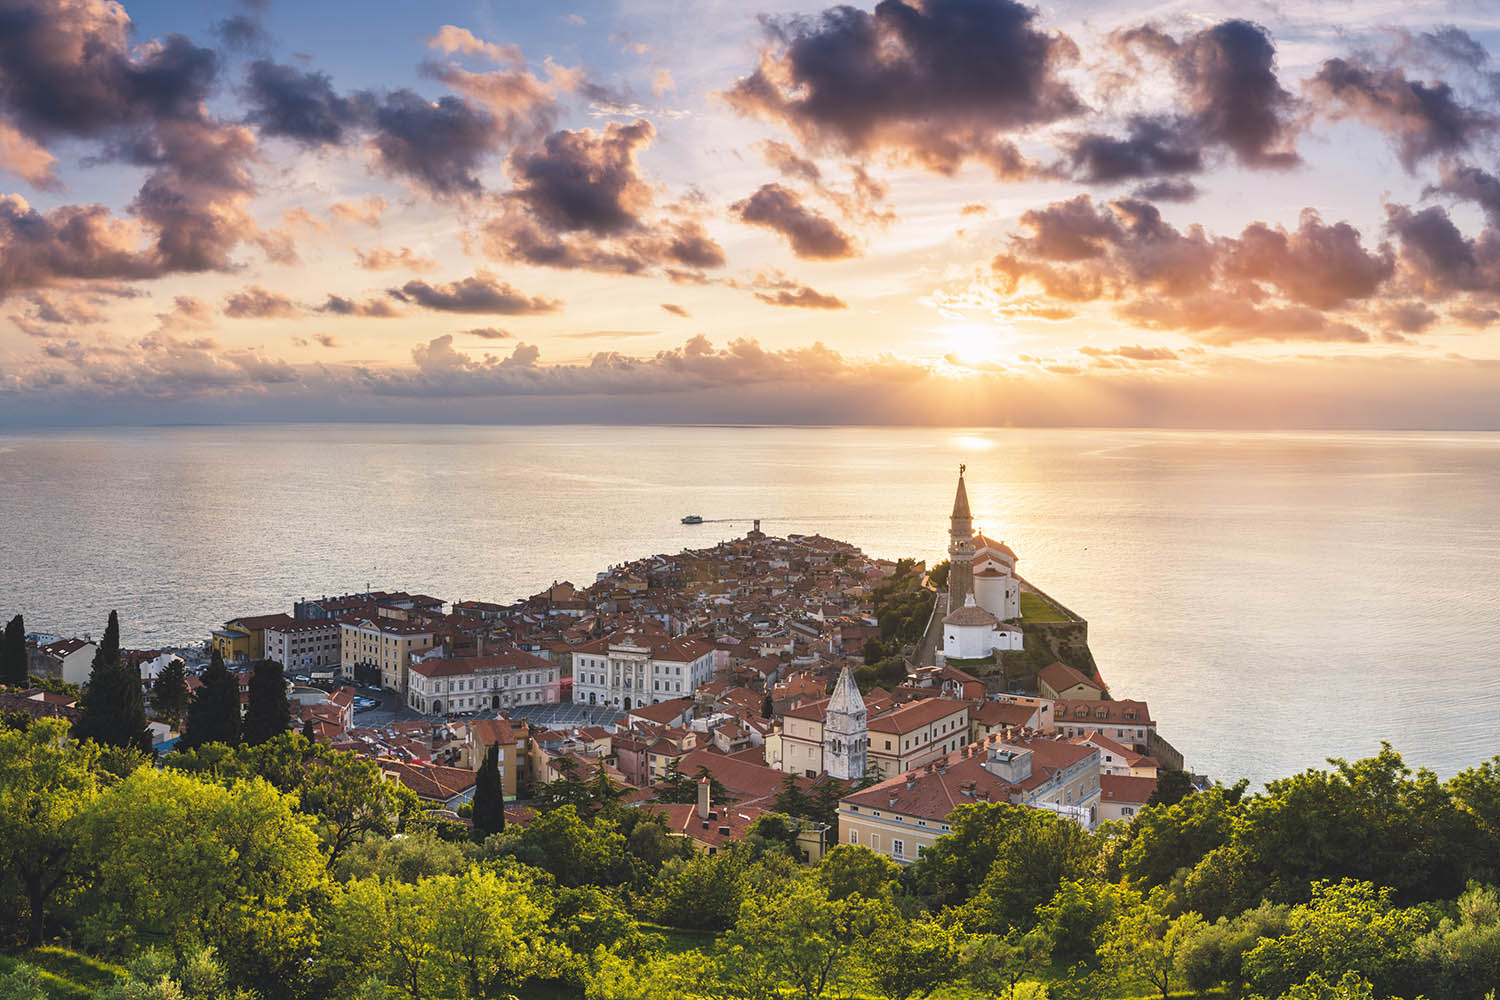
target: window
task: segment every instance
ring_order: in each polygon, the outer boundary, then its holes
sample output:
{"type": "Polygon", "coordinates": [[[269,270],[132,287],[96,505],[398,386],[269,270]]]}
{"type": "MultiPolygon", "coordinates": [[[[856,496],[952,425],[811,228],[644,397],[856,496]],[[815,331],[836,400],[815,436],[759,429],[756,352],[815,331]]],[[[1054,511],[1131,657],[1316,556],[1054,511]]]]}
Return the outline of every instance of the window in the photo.
{"type": "Polygon", "coordinates": [[[892,855],[896,858],[905,858],[905,852],[904,841],[901,839],[893,839],[892,844],[892,855]]]}
{"type": "Polygon", "coordinates": [[[856,829],[849,829],[849,844],[858,845],[859,841],[859,831],[856,829]]]}

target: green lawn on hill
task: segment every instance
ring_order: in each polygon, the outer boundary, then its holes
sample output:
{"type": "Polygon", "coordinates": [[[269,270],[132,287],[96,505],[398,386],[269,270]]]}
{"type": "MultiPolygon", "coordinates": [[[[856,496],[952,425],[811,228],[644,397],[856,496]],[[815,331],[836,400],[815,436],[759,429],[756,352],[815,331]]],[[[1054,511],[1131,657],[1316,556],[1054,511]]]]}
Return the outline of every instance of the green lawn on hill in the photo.
{"type": "Polygon", "coordinates": [[[42,984],[49,997],[59,1000],[88,1000],[105,988],[119,981],[124,975],[124,969],[60,947],[43,947],[8,955],[0,955],[0,974],[8,974],[19,964],[26,964],[38,968],[42,974],[42,984]]]}
{"type": "Polygon", "coordinates": [[[1022,590],[1019,600],[1022,622],[1060,622],[1068,620],[1066,615],[1061,612],[1039,595],[1033,592],[1022,590]]]}

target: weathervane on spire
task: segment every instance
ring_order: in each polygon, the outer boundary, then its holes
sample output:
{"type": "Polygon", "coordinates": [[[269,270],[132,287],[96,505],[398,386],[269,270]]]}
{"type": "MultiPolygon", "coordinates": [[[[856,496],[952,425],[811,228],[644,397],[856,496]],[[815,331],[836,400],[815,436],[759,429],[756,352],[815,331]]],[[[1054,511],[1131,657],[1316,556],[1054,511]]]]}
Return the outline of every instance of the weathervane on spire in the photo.
{"type": "Polygon", "coordinates": [[[960,464],[960,475],[961,477],[965,474],[966,470],[966,464],[960,464]]]}

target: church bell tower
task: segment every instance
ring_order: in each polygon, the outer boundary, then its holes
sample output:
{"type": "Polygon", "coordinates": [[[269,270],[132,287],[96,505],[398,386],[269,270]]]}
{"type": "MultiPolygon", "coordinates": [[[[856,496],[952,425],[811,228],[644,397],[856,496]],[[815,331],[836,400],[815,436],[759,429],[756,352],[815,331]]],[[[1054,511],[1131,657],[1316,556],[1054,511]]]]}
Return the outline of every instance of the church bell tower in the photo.
{"type": "Polygon", "coordinates": [[[947,608],[954,610],[963,607],[967,597],[974,593],[973,578],[973,526],[964,477],[966,466],[960,465],[959,476],[950,526],[950,542],[948,548],[950,567],[948,578],[949,599],[947,608]]]}

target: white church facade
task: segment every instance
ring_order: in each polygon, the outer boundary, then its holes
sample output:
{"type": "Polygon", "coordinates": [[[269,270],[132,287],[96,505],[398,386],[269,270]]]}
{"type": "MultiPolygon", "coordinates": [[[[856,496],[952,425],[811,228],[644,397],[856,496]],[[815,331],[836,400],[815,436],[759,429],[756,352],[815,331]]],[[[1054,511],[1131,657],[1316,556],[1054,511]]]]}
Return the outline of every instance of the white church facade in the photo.
{"type": "Polygon", "coordinates": [[[1009,546],[974,531],[964,477],[965,467],[961,466],[950,526],[948,593],[948,612],[943,619],[942,652],[944,659],[982,659],[999,651],[1022,649],[1022,632],[1016,622],[1020,617],[1020,582],[1015,573],[1016,555],[1009,546]]]}

